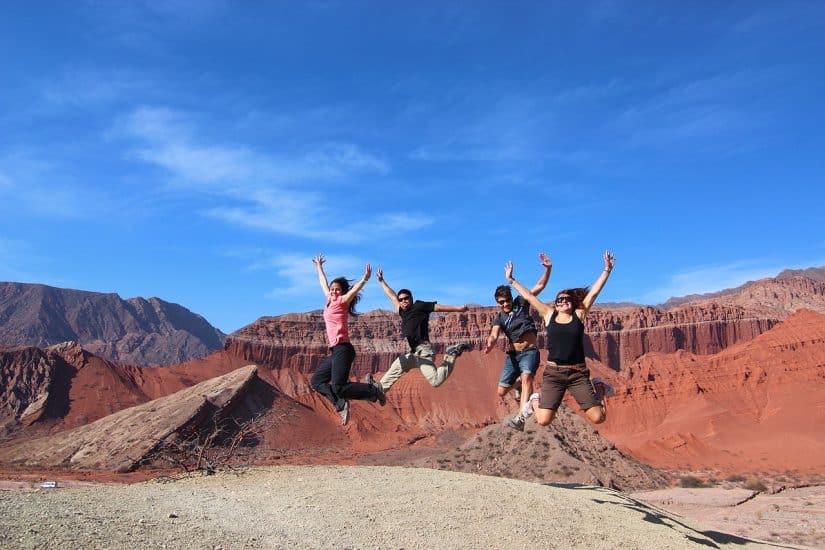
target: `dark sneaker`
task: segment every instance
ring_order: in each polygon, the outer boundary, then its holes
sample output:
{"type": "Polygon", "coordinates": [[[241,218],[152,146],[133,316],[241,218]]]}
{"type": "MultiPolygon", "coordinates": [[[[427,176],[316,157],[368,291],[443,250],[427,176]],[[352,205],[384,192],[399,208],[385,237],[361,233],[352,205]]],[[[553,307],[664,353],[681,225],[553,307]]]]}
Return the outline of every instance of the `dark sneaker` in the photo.
{"type": "Polygon", "coordinates": [[[610,385],[599,378],[593,378],[591,381],[594,391],[600,402],[606,397],[612,397],[615,393],[614,388],[610,385]]]}
{"type": "Polygon", "coordinates": [[[527,402],[521,412],[520,416],[526,419],[530,417],[534,412],[532,405],[534,401],[538,401],[540,397],[540,393],[534,393],[529,396],[528,402],[527,402]]]}
{"type": "Polygon", "coordinates": [[[465,343],[461,343],[459,344],[455,344],[447,347],[445,351],[446,355],[452,355],[456,357],[460,356],[464,351],[468,351],[472,349],[472,345],[465,343]]]}
{"type": "Polygon", "coordinates": [[[505,419],[505,425],[516,430],[520,431],[524,431],[525,422],[525,418],[520,414],[513,417],[505,419]]]}
{"type": "Polygon", "coordinates": [[[376,394],[376,402],[377,400],[382,407],[386,404],[386,396],[383,387],[380,383],[375,381],[371,373],[368,373],[365,377],[365,383],[369,384],[375,388],[376,394]]]}
{"type": "Polygon", "coordinates": [[[338,412],[340,416],[342,421],[342,425],[346,425],[348,423],[349,415],[349,402],[345,401],[344,407],[340,410],[338,412]]]}

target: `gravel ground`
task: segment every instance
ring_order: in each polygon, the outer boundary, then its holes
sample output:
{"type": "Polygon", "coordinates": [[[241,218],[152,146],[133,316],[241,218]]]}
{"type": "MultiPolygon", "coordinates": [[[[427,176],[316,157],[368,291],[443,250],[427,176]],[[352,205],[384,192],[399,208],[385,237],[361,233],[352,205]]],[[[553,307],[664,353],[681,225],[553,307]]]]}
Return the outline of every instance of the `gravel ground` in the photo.
{"type": "Polygon", "coordinates": [[[98,485],[51,489],[0,491],[0,548],[357,548],[623,548],[777,548],[769,544],[700,529],[683,519],[621,493],[598,487],[545,485],[508,479],[425,469],[390,467],[288,466],[238,470],[207,477],[189,477],[124,485],[98,485]]]}

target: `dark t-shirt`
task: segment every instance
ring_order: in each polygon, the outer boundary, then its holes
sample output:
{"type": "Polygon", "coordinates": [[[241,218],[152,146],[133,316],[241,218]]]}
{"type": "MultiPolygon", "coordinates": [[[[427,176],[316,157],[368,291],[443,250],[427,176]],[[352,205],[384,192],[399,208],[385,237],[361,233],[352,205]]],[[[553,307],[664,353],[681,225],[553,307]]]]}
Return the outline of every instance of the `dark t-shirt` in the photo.
{"type": "Polygon", "coordinates": [[[429,341],[429,325],[428,327],[429,316],[434,310],[436,302],[428,302],[416,300],[409,309],[403,311],[400,307],[398,312],[402,321],[401,325],[402,333],[407,339],[411,349],[414,350],[419,344],[429,341]]]}
{"type": "Polygon", "coordinates": [[[532,332],[537,333],[534,321],[530,314],[530,305],[523,297],[517,296],[513,301],[511,313],[507,314],[500,310],[494,318],[492,325],[501,327],[510,341],[511,342],[516,342],[526,333],[532,332]]]}

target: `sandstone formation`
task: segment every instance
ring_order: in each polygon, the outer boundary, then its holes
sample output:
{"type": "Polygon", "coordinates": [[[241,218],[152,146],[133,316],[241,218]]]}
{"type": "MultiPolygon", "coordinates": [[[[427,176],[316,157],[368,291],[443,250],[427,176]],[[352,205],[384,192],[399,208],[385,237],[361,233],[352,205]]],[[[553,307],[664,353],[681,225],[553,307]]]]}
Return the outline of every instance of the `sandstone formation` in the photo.
{"type": "MultiPolygon", "coordinates": [[[[685,306],[674,310],[664,311],[649,307],[609,310],[596,307],[588,317],[586,351],[588,356],[618,371],[646,353],[653,351],[667,353],[682,349],[701,354],[715,353],[734,343],[749,340],[773,327],[782,317],[764,312],[757,314],[739,306],[722,306],[711,303],[685,306]]],[[[305,373],[313,370],[328,353],[322,315],[318,312],[262,318],[226,337],[225,350],[247,361],[279,368],[293,368],[305,373]]],[[[357,353],[353,371],[358,377],[368,372],[385,371],[397,355],[407,351],[407,345],[401,336],[398,316],[386,311],[376,311],[362,315],[350,323],[350,335],[357,353]]],[[[442,352],[449,344],[468,341],[477,349],[482,349],[497,309],[492,307],[478,307],[464,313],[433,316],[430,327],[431,342],[442,352]]],[[[539,347],[544,348],[544,334],[539,334],[539,347]]]]}
{"type": "MultiPolygon", "coordinates": [[[[126,418],[158,400],[254,363],[258,366],[254,381],[238,390],[229,414],[233,418],[255,418],[264,428],[256,430],[255,441],[238,449],[238,457],[250,463],[285,461],[352,463],[372,454],[393,455],[401,463],[411,463],[429,452],[436,458],[432,465],[502,475],[534,475],[535,479],[589,481],[620,487],[650,487],[662,479],[618,451],[608,440],[635,457],[663,468],[709,467],[751,473],[775,464],[801,472],[825,471],[825,464],[812,458],[821,454],[800,452],[804,442],[820,433],[822,391],[823,315],[807,310],[789,316],[788,307],[805,302],[817,308],[822,296],[818,280],[793,276],[751,283],[722,298],[696,300],[665,310],[649,307],[595,308],[588,319],[588,367],[617,387],[618,395],[609,401],[609,420],[596,431],[577,416],[579,408],[570,397],[552,429],[529,427],[523,435],[502,428],[498,423],[516,410],[512,398],[498,399],[495,390],[504,357],[503,344],[486,356],[480,351],[496,308],[479,306],[466,313],[432,316],[431,338],[439,354],[451,343],[467,341],[475,348],[459,357],[454,373],[440,388],[432,388],[416,370],[408,373],[390,390],[385,408],[369,402],[352,402],[350,424],[343,428],[328,402],[309,388],[309,375],[327,353],[323,321],[319,312],[262,318],[228,337],[223,351],[166,368],[128,366],[99,358],[73,341],[40,349],[29,347],[0,347],[0,440],[13,449],[45,450],[49,446],[25,447],[27,440],[76,432],[121,411],[120,426],[130,425],[126,418]]],[[[376,310],[353,319],[350,331],[358,353],[352,377],[381,372],[407,347],[400,334],[397,314],[376,310]]],[[[187,409],[164,408],[167,426],[193,426],[194,404],[187,409]]],[[[112,464],[105,456],[92,459],[90,450],[85,464],[112,464]]],[[[87,441],[87,449],[113,450],[87,441]]]]}
{"type": "Polygon", "coordinates": [[[749,282],[739,287],[706,294],[672,298],[662,305],[662,309],[670,309],[690,303],[714,303],[739,306],[754,312],[772,312],[781,318],[798,309],[803,308],[825,313],[825,267],[800,270],[786,270],[774,278],[768,278],[749,282]]]}
{"type": "Polygon", "coordinates": [[[249,366],[144,404],[122,410],[90,424],[49,436],[33,439],[5,447],[0,453],[0,459],[16,464],[46,466],[64,465],[75,468],[128,471],[136,467],[153,451],[161,447],[168,438],[179,436],[187,429],[197,429],[199,425],[211,419],[215,413],[224,413],[236,407],[256,379],[254,366],[249,366]]]}
{"type": "Polygon", "coordinates": [[[649,353],[616,376],[617,396],[610,400],[610,420],[600,428],[601,433],[641,460],[658,467],[673,468],[714,468],[731,471],[766,471],[825,472],[825,438],[821,437],[825,423],[825,326],[825,315],[801,309],[775,328],[749,341],[732,346],[716,354],[702,356],[682,351],[671,354],[649,353]]]}
{"type": "Polygon", "coordinates": [[[0,345],[12,346],[21,345],[43,347],[66,341],[78,341],[87,350],[101,357],[117,362],[141,366],[177,364],[221,349],[224,335],[200,316],[181,306],[155,298],[133,298],[125,301],[117,295],[56,288],[43,285],[5,282],[0,284],[0,345]]]}

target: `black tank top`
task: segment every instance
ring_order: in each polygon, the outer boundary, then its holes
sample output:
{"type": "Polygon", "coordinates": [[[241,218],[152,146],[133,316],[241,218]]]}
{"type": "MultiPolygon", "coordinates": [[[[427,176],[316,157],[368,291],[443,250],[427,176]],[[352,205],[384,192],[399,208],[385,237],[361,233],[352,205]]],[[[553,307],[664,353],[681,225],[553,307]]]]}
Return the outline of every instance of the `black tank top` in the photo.
{"type": "Polygon", "coordinates": [[[556,313],[554,311],[546,328],[548,360],[560,365],[572,365],[585,363],[584,344],[584,325],[577,315],[573,313],[571,323],[561,324],[556,322],[556,313]]]}

